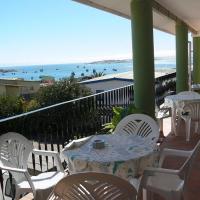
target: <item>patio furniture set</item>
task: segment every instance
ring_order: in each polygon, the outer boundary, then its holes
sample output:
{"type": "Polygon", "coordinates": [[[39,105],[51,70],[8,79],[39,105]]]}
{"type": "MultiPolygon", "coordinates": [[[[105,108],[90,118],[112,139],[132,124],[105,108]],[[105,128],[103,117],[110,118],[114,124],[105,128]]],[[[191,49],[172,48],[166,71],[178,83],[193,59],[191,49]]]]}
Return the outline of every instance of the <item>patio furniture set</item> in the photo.
{"type": "Polygon", "coordinates": [[[184,120],[186,128],[186,141],[189,142],[190,138],[191,129],[190,131],[191,123],[191,122],[195,122],[195,132],[199,131],[198,130],[198,123],[200,120],[200,112],[199,108],[200,104],[200,94],[192,91],[183,91],[185,92],[181,92],[176,95],[171,95],[166,97],[165,100],[165,106],[166,106],[171,109],[171,115],[172,113],[171,122],[171,132],[172,132],[176,135],[178,135],[177,131],[177,127],[182,119],[184,120]]]}
{"type": "MultiPolygon", "coordinates": [[[[15,199],[19,199],[24,195],[32,191],[35,200],[45,199],[76,200],[103,200],[150,199],[149,192],[156,193],[169,200],[174,199],[174,200],[183,198],[183,192],[187,184],[193,161],[200,151],[200,140],[192,151],[187,151],[172,149],[164,149],[160,152],[157,142],[159,137],[159,128],[155,120],[148,116],[143,114],[133,114],[122,119],[116,128],[113,134],[94,135],[86,138],[82,138],[71,142],[61,151],[61,156],[66,160],[68,167],[69,175],[65,172],[61,162],[60,155],[56,152],[50,151],[34,150],[31,142],[18,133],[8,133],[0,136],[0,168],[4,173],[8,173],[9,177],[2,188],[4,193],[7,188],[10,184],[10,194],[15,199]],[[31,176],[27,168],[28,156],[33,153],[37,155],[52,156],[58,171],[44,172],[36,176],[31,176]],[[176,170],[162,168],[166,156],[173,156],[188,157],[180,169],[176,170]]],[[[182,119],[186,122],[186,141],[190,141],[190,125],[192,121],[196,122],[199,121],[200,95],[193,92],[187,92],[182,94],[172,95],[165,98],[165,109],[172,110],[172,131],[176,134],[176,130],[175,121],[182,119]]]]}

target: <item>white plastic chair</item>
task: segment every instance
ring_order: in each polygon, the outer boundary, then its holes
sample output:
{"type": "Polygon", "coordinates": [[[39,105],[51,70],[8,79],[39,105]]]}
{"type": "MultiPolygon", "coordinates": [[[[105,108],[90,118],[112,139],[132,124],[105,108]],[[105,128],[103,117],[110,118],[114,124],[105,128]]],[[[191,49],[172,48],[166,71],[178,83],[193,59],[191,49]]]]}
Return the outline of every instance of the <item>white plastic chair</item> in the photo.
{"type": "Polygon", "coordinates": [[[64,171],[58,152],[37,150],[33,149],[32,143],[23,136],[17,133],[10,132],[0,136],[0,168],[7,171],[11,173],[13,178],[15,179],[15,199],[18,199],[26,193],[33,192],[34,199],[45,199],[48,197],[54,186],[60,179],[64,177],[64,171]],[[28,158],[31,153],[39,155],[47,156],[51,156],[54,158],[56,166],[58,171],[52,172],[45,172],[40,174],[36,176],[30,176],[27,169],[28,158]]]}
{"type": "Polygon", "coordinates": [[[135,136],[139,137],[156,144],[157,140],[158,142],[159,134],[159,128],[155,120],[152,118],[144,114],[131,114],[122,119],[119,123],[114,131],[115,134],[126,134],[135,136]]]}
{"type": "Polygon", "coordinates": [[[163,132],[163,119],[167,118],[172,116],[171,108],[170,107],[162,106],[163,107],[159,107],[159,109],[156,115],[156,118],[159,124],[159,128],[160,136],[164,137],[163,132]]]}
{"type": "Polygon", "coordinates": [[[109,174],[93,172],[87,172],[83,173],[79,173],[67,176],[57,183],[52,193],[47,200],[103,200],[136,200],[137,191],[136,190],[129,182],[117,176],[116,176],[109,174]]]}
{"type": "MultiPolygon", "coordinates": [[[[168,106],[164,104],[160,105],[156,105],[156,118],[158,122],[159,125],[160,139],[164,138],[163,127],[163,119],[167,118],[172,116],[172,111],[171,107],[168,106]]],[[[170,95],[174,95],[176,93],[173,91],[171,91],[167,93],[164,97],[164,98],[170,95]]]]}
{"type": "Polygon", "coordinates": [[[162,152],[159,162],[158,168],[148,168],[144,170],[144,173],[142,177],[140,183],[137,179],[132,179],[131,182],[135,187],[138,191],[138,197],[140,200],[142,192],[143,189],[143,200],[149,199],[147,195],[149,191],[150,192],[156,193],[163,197],[166,200],[182,200],[184,192],[188,184],[188,182],[193,165],[194,162],[197,156],[200,152],[200,140],[192,151],[188,151],[172,149],[164,149],[162,152]],[[163,162],[167,156],[174,156],[185,157],[187,158],[183,165],[178,170],[162,168],[163,162]]]}
{"type": "Polygon", "coordinates": [[[195,100],[191,101],[184,101],[183,103],[184,105],[182,109],[180,114],[181,118],[185,121],[186,129],[186,141],[189,142],[191,133],[191,121],[195,122],[195,133],[197,133],[198,129],[198,124],[200,121],[200,100],[195,100]]]}

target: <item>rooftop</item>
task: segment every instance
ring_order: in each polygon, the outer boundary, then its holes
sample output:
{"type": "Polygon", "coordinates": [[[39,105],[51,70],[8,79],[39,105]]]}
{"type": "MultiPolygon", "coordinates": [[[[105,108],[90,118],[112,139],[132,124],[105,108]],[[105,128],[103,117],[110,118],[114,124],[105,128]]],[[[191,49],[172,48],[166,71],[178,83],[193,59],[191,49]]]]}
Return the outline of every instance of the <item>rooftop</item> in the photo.
{"type": "MultiPolygon", "coordinates": [[[[98,81],[98,82],[100,81],[115,80],[132,81],[133,79],[133,71],[129,71],[127,72],[112,74],[107,75],[91,79],[84,81],[81,82],[83,83],[89,83],[98,81]]],[[[166,69],[168,70],[160,70],[155,72],[155,78],[157,78],[171,73],[175,72],[175,69],[170,69],[172,70],[166,69]]]]}

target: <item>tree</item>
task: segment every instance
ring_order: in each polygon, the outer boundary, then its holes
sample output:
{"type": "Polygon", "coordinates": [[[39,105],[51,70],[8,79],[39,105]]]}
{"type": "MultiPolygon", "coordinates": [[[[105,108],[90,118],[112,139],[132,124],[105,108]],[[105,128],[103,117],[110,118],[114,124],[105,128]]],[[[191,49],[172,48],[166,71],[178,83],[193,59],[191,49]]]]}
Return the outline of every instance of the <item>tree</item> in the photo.
{"type": "Polygon", "coordinates": [[[41,88],[37,93],[36,95],[36,99],[40,105],[41,106],[47,106],[58,103],[74,99],[85,96],[90,95],[91,93],[90,89],[78,83],[76,79],[72,76],[70,78],[64,79],[55,83],[55,84],[45,87],[41,88]]]}
{"type": "Polygon", "coordinates": [[[93,78],[104,76],[106,74],[103,72],[96,72],[96,70],[93,70],[93,74],[90,76],[93,78]]]}

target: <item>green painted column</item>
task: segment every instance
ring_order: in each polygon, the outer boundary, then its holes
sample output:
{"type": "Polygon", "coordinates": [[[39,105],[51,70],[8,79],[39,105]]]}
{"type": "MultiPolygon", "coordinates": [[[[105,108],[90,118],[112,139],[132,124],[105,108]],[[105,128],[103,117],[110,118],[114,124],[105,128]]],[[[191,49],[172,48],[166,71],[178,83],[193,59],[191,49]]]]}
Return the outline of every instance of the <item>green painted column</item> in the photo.
{"type": "Polygon", "coordinates": [[[187,25],[181,22],[177,22],[176,25],[176,92],[178,93],[182,91],[185,91],[189,89],[188,86],[188,30],[187,25]]]}
{"type": "Polygon", "coordinates": [[[145,113],[153,117],[155,116],[155,93],[154,70],[154,60],[153,37],[153,30],[152,7],[152,0],[131,0],[131,11],[132,33],[132,39],[133,55],[134,87],[134,96],[135,106],[141,110],[145,113]]]}
{"type": "Polygon", "coordinates": [[[196,37],[197,36],[193,37],[193,82],[197,84],[200,84],[200,36],[196,37]]]}

